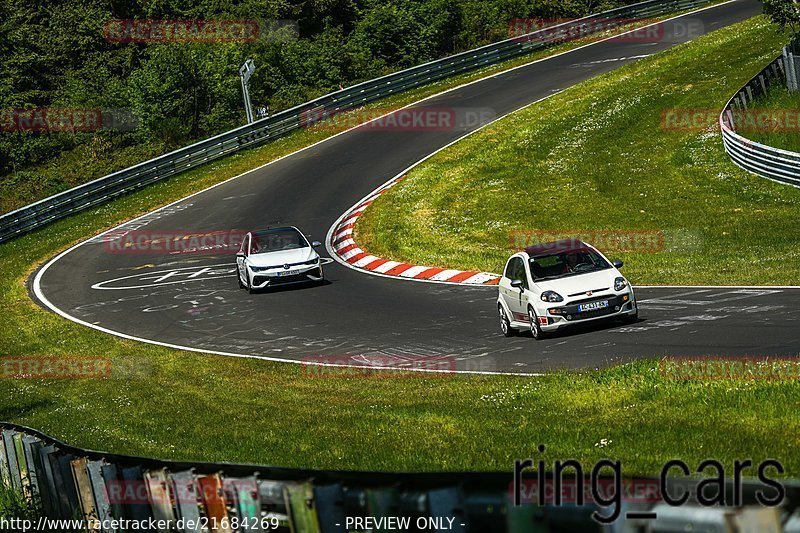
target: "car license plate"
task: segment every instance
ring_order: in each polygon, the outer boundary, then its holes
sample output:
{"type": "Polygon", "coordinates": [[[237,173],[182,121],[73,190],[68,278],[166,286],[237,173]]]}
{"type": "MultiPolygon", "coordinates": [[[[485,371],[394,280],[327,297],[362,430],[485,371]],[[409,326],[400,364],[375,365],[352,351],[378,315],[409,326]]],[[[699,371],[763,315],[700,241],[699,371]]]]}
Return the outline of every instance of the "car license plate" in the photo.
{"type": "Polygon", "coordinates": [[[278,277],[292,276],[300,273],[300,270],[294,269],[296,270],[289,270],[276,273],[278,277]]]}
{"type": "Polygon", "coordinates": [[[578,307],[578,311],[581,312],[601,309],[609,307],[609,303],[606,299],[601,301],[597,301],[584,304],[580,304],[578,307]]]}

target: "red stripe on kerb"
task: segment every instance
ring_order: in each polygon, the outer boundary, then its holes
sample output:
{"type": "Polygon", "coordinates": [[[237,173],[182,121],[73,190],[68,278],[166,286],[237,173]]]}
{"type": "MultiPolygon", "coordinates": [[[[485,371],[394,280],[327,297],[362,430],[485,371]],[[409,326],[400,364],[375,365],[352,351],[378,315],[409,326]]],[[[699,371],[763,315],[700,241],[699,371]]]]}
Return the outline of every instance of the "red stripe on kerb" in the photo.
{"type": "Polygon", "coordinates": [[[397,276],[412,267],[413,265],[408,264],[404,263],[394,267],[386,272],[384,274],[391,276],[397,276]]]}
{"type": "Polygon", "coordinates": [[[372,261],[363,267],[364,268],[368,270],[373,270],[388,261],[387,259],[379,258],[372,261]]]}
{"type": "Polygon", "coordinates": [[[484,284],[487,285],[496,285],[499,283],[500,279],[501,278],[496,278],[485,282],[484,284]]]}
{"type": "Polygon", "coordinates": [[[419,279],[429,279],[439,273],[445,269],[432,267],[427,269],[416,276],[415,277],[419,279]]]}
{"type": "Polygon", "coordinates": [[[346,225],[338,227],[336,231],[338,233],[347,229],[353,228],[355,225],[355,223],[351,223],[346,225]]]}
{"type": "Polygon", "coordinates": [[[370,255],[365,252],[361,252],[357,254],[356,254],[347,260],[348,263],[354,263],[359,260],[368,255],[370,255]]]}
{"type": "Polygon", "coordinates": [[[336,251],[336,253],[340,256],[357,247],[357,244],[353,243],[346,246],[341,249],[336,251]]]}
{"type": "Polygon", "coordinates": [[[445,281],[457,283],[461,282],[477,274],[479,272],[462,272],[455,275],[445,281]]]}

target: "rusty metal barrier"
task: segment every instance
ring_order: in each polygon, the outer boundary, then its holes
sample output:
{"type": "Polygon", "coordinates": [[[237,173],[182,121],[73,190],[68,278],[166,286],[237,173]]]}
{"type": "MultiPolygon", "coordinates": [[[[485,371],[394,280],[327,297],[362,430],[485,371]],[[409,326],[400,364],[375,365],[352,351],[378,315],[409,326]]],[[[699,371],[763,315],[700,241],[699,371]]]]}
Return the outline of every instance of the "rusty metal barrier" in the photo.
{"type": "MultiPolygon", "coordinates": [[[[785,503],[779,509],[751,506],[729,507],[671,506],[652,500],[624,504],[625,517],[635,511],[658,511],[658,519],[628,519],[608,527],[591,520],[592,511],[604,509],[596,504],[559,506],[512,505],[511,464],[507,473],[387,473],[294,469],[224,463],[189,463],[120,455],[77,448],[29,428],[9,423],[0,423],[0,485],[21,495],[42,518],[82,520],[84,531],[121,531],[118,524],[124,520],[140,522],[161,521],[157,531],[178,531],[183,533],[253,531],[314,532],[344,532],[363,528],[348,527],[357,518],[406,517],[410,524],[429,524],[403,530],[506,532],[567,530],[594,531],[683,531],[693,528],[708,531],[749,531],[753,524],[779,531],[800,531],[800,484],[787,482],[785,503]]],[[[670,478],[669,490],[698,490],[698,479],[670,478]]],[[[744,483],[745,505],[754,503],[755,488],[744,483]]],[[[657,483],[656,478],[643,478],[648,483],[657,483]]]]}

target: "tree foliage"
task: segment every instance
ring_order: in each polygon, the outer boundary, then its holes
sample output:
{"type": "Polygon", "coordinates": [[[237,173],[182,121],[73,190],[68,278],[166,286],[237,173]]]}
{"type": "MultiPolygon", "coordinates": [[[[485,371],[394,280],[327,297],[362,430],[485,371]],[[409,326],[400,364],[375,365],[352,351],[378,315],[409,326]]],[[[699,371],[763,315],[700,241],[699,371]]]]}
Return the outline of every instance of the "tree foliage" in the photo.
{"type": "Polygon", "coordinates": [[[244,121],[238,68],[247,59],[254,59],[257,69],[250,83],[254,106],[268,106],[274,112],[346,85],[507,37],[511,19],[531,17],[573,17],[625,3],[632,0],[151,0],[143,1],[117,0],[0,0],[0,109],[37,108],[119,108],[131,110],[139,121],[134,132],[67,133],[51,134],[0,132],[0,177],[52,159],[53,155],[86,142],[113,148],[149,142],[167,149],[235,127],[244,121]],[[189,20],[194,19],[260,20],[262,29],[271,27],[267,21],[288,20],[297,30],[296,34],[267,31],[253,41],[213,43],[114,43],[104,37],[104,26],[110,21],[123,19],[189,20]]]}

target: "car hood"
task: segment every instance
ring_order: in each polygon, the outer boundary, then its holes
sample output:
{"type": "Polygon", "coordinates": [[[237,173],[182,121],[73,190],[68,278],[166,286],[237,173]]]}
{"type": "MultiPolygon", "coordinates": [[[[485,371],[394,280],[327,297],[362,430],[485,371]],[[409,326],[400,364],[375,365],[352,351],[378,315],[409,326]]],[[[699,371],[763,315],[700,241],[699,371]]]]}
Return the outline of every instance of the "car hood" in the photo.
{"type": "Polygon", "coordinates": [[[566,277],[560,279],[541,281],[536,282],[537,286],[543,290],[552,290],[558,293],[565,298],[570,297],[567,295],[605,288],[613,290],[614,282],[615,278],[621,276],[618,270],[614,267],[600,271],[566,277]]]}
{"type": "Polygon", "coordinates": [[[292,264],[307,261],[319,256],[312,247],[304,247],[295,249],[261,253],[255,254],[251,254],[247,259],[248,264],[261,267],[270,266],[280,266],[284,264],[292,264]]]}

